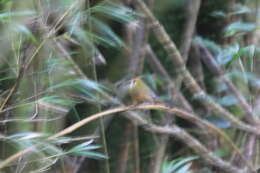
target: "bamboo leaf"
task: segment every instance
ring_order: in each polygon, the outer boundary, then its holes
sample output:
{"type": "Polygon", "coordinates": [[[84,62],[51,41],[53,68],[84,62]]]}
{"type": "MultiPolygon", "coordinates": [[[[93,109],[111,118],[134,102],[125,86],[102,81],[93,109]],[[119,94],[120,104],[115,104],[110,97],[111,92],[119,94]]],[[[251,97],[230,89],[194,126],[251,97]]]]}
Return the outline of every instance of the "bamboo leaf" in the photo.
{"type": "Polygon", "coordinates": [[[208,116],[204,119],[206,120],[218,127],[221,128],[227,128],[231,127],[231,123],[228,121],[222,119],[216,116],[208,116]]]}
{"type": "Polygon", "coordinates": [[[215,11],[211,13],[210,16],[219,18],[223,18],[227,16],[227,14],[223,11],[215,11]]]}
{"type": "Polygon", "coordinates": [[[90,150],[95,150],[100,148],[101,147],[96,145],[92,145],[90,144],[94,141],[92,140],[85,142],[74,147],[69,150],[68,153],[70,153],[74,155],[80,156],[84,156],[90,158],[97,159],[101,159],[108,158],[102,154],[95,152],[94,152],[90,150]]]}
{"type": "Polygon", "coordinates": [[[124,45],[122,40],[113,32],[109,26],[93,17],[90,18],[92,19],[94,26],[95,24],[95,27],[100,36],[98,36],[99,39],[104,40],[106,44],[114,47],[122,46],[124,45]]]}
{"type": "Polygon", "coordinates": [[[239,21],[232,23],[225,28],[225,36],[228,37],[233,36],[237,34],[244,34],[255,30],[256,29],[256,25],[252,23],[247,23],[239,21]]]}
{"type": "Polygon", "coordinates": [[[211,40],[206,39],[201,37],[194,37],[196,38],[192,41],[197,42],[201,43],[200,42],[204,45],[215,55],[217,55],[221,53],[222,49],[218,44],[211,40]]]}
{"type": "Polygon", "coordinates": [[[82,151],[78,153],[76,152],[75,152],[72,154],[79,156],[83,156],[94,159],[107,159],[108,157],[102,154],[96,152],[92,152],[82,151]]]}
{"type": "Polygon", "coordinates": [[[80,102],[77,102],[73,100],[67,98],[63,98],[56,95],[51,95],[53,96],[47,96],[40,99],[39,101],[47,102],[49,103],[61,105],[66,106],[71,106],[76,104],[80,102]]]}
{"type": "Polygon", "coordinates": [[[191,173],[189,170],[192,164],[193,163],[189,163],[183,166],[179,169],[175,172],[177,173],[191,173]]]}
{"type": "Polygon", "coordinates": [[[198,159],[198,157],[189,157],[187,158],[182,158],[176,159],[170,162],[166,161],[164,161],[162,168],[161,173],[178,173],[176,172],[180,171],[179,173],[183,172],[184,170],[188,170],[188,169],[191,165],[191,163],[188,163],[193,160],[198,159]]]}
{"type": "Polygon", "coordinates": [[[230,17],[232,15],[238,15],[250,13],[253,11],[245,5],[237,3],[235,6],[236,10],[232,12],[229,13],[230,17]]]}
{"type": "Polygon", "coordinates": [[[37,12],[35,11],[17,11],[13,12],[8,12],[0,13],[0,20],[4,20],[9,18],[12,17],[20,17],[29,16],[37,14],[37,12]]]}
{"type": "Polygon", "coordinates": [[[99,13],[102,14],[107,17],[111,18],[120,22],[122,22],[126,23],[131,22],[136,20],[137,13],[130,9],[121,5],[114,4],[110,3],[109,5],[104,4],[102,5],[98,5],[92,8],[91,7],[91,12],[95,13],[99,13]]]}
{"type": "Polygon", "coordinates": [[[27,38],[35,43],[37,43],[37,39],[36,38],[27,27],[21,24],[15,23],[12,24],[12,29],[16,32],[20,33],[26,36],[27,38]]]}

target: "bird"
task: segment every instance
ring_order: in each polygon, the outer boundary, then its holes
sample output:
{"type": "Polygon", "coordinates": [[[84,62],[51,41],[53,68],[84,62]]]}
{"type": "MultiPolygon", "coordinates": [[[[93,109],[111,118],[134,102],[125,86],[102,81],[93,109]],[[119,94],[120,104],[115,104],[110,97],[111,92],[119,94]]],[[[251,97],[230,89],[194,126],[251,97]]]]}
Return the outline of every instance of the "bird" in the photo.
{"type": "Polygon", "coordinates": [[[158,101],[158,97],[152,89],[143,81],[141,77],[135,77],[127,81],[123,82],[119,88],[120,97],[127,98],[128,102],[129,103],[133,104],[152,103],[156,103],[154,102],[158,101]]]}

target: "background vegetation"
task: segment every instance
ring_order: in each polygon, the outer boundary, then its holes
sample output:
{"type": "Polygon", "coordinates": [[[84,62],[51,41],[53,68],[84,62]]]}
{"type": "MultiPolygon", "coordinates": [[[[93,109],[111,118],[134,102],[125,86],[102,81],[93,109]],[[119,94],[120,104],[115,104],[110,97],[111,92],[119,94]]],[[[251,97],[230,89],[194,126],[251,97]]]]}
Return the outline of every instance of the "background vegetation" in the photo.
{"type": "Polygon", "coordinates": [[[0,172],[29,173],[27,172],[74,173],[88,172],[95,173],[218,173],[258,173],[260,166],[260,145],[259,141],[260,129],[259,108],[260,101],[259,36],[259,2],[255,0],[166,0],[162,1],[146,0],[31,0],[16,1],[0,0],[0,30],[1,34],[0,55],[0,172]]]}

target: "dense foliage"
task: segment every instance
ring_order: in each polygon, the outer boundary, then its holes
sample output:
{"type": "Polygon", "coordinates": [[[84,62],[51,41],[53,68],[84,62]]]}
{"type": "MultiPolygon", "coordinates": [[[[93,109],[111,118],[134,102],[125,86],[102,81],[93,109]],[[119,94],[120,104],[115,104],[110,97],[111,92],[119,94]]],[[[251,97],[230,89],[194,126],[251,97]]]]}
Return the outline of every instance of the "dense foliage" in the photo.
{"type": "Polygon", "coordinates": [[[201,173],[208,172],[255,173],[259,171],[260,144],[258,136],[260,123],[259,116],[260,107],[259,82],[260,71],[258,67],[259,61],[259,2],[255,0],[232,0],[228,1],[196,0],[167,0],[163,1],[145,0],[101,0],[97,1],[83,0],[26,0],[20,1],[0,0],[0,30],[1,34],[0,55],[0,172],[47,172],[54,173],[58,172],[124,173],[201,173]]]}

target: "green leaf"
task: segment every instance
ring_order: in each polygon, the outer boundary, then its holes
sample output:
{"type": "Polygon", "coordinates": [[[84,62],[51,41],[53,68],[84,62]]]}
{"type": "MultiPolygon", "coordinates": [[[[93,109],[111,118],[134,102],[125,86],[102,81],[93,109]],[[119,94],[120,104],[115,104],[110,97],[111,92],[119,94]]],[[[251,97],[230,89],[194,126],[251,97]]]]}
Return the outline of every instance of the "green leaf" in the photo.
{"type": "Polygon", "coordinates": [[[100,36],[97,38],[103,38],[100,40],[105,40],[104,42],[108,45],[115,47],[122,46],[124,45],[122,40],[113,32],[109,26],[93,17],[91,17],[92,21],[93,21],[93,25],[95,25],[95,27],[100,36]]]}
{"type": "Polygon", "coordinates": [[[68,153],[70,153],[74,155],[80,156],[84,156],[89,158],[98,159],[103,159],[107,158],[106,156],[100,153],[94,152],[90,150],[95,150],[100,148],[101,147],[96,145],[92,145],[90,144],[94,141],[92,140],[85,142],[74,147],[69,150],[68,153]]]}
{"type": "Polygon", "coordinates": [[[75,31],[76,33],[76,31],[82,20],[82,13],[79,12],[75,15],[74,15],[70,23],[69,24],[69,35],[72,35],[75,31]]]}
{"type": "Polygon", "coordinates": [[[235,96],[231,95],[226,95],[228,96],[224,96],[216,101],[218,102],[218,103],[224,106],[232,106],[237,104],[237,98],[235,96]]]}
{"type": "Polygon", "coordinates": [[[224,120],[221,118],[217,116],[208,116],[204,119],[206,120],[218,127],[221,128],[227,128],[231,127],[231,123],[228,121],[224,120]]]}
{"type": "Polygon", "coordinates": [[[63,82],[62,82],[58,84],[52,86],[47,89],[48,90],[52,90],[60,88],[68,87],[72,87],[77,85],[81,82],[78,80],[68,80],[63,82]]]}
{"type": "Polygon", "coordinates": [[[18,133],[11,135],[7,136],[6,139],[13,140],[17,140],[26,139],[39,137],[46,136],[40,133],[34,132],[21,132],[23,133],[18,133]]]}
{"type": "Polygon", "coordinates": [[[216,57],[216,62],[217,60],[218,64],[222,65],[226,65],[226,64],[230,65],[230,63],[238,58],[240,56],[236,56],[240,49],[239,44],[234,44],[230,46],[224,49],[223,48],[221,52],[219,52],[219,53],[216,57]]]}
{"type": "Polygon", "coordinates": [[[229,78],[234,78],[232,77],[241,78],[246,78],[250,83],[252,85],[256,87],[259,87],[260,85],[260,78],[259,78],[255,75],[253,73],[247,72],[233,71],[228,73],[225,75],[229,78]]]}
{"type": "Polygon", "coordinates": [[[79,80],[80,86],[80,87],[96,91],[97,92],[100,94],[104,94],[105,91],[108,91],[108,88],[103,85],[91,80],[79,80]]]}
{"type": "Polygon", "coordinates": [[[213,154],[219,157],[223,157],[228,156],[228,152],[223,149],[219,149],[215,151],[214,150],[213,154]]]}
{"type": "Polygon", "coordinates": [[[237,34],[242,34],[250,32],[255,30],[256,29],[256,25],[252,23],[247,23],[239,21],[232,23],[225,28],[225,36],[228,37],[233,36],[237,34]]]}
{"type": "Polygon", "coordinates": [[[16,32],[20,33],[26,36],[27,38],[35,43],[37,43],[37,40],[31,32],[26,26],[16,23],[13,23],[12,25],[12,29],[16,32]]]}
{"type": "Polygon", "coordinates": [[[13,12],[10,12],[0,13],[0,20],[2,20],[12,17],[21,17],[35,15],[36,13],[36,11],[17,11],[13,12]]]}
{"type": "MultiPolygon", "coordinates": [[[[69,152],[74,152],[83,150],[87,150],[88,148],[89,146],[90,148],[90,144],[93,143],[93,140],[88,140],[90,141],[87,141],[81,144],[75,146],[68,151],[69,152]]],[[[94,149],[101,148],[99,146],[95,146],[94,149]]],[[[92,146],[91,148],[93,148],[92,146]]]]}
{"type": "Polygon", "coordinates": [[[85,79],[86,80],[78,79],[74,79],[72,80],[68,80],[52,86],[47,89],[48,90],[52,90],[62,88],[70,88],[75,89],[80,92],[84,94],[86,96],[94,99],[98,99],[97,94],[103,95],[107,95],[106,92],[107,90],[108,92],[108,88],[103,85],[100,84],[94,81],[85,79]]]}
{"type": "Polygon", "coordinates": [[[17,78],[16,76],[6,76],[8,77],[4,77],[0,78],[0,83],[2,81],[9,80],[17,78]]]}
{"type": "Polygon", "coordinates": [[[204,45],[214,54],[212,55],[219,55],[217,54],[221,53],[222,49],[218,44],[211,40],[206,39],[201,37],[194,37],[196,38],[192,41],[202,43],[204,45]]]}
{"type": "Polygon", "coordinates": [[[71,106],[76,104],[80,102],[77,102],[73,100],[65,98],[60,97],[56,95],[51,95],[53,96],[47,96],[40,99],[40,101],[42,101],[55,104],[65,106],[71,106]]]}
{"type": "Polygon", "coordinates": [[[131,22],[136,20],[137,13],[136,13],[132,10],[128,8],[121,5],[114,4],[110,3],[112,4],[106,5],[107,4],[98,5],[92,8],[91,7],[91,12],[95,13],[99,13],[102,14],[107,17],[111,18],[120,22],[122,22],[126,23],[131,22]]]}
{"type": "Polygon", "coordinates": [[[183,166],[179,169],[175,172],[177,173],[191,173],[189,170],[192,164],[193,163],[189,163],[183,166]]]}
{"type": "Polygon", "coordinates": [[[163,164],[162,168],[161,173],[176,173],[177,169],[179,171],[183,171],[190,167],[192,165],[189,162],[193,160],[198,159],[198,157],[189,157],[187,158],[182,159],[184,158],[182,158],[176,159],[170,162],[166,161],[163,162],[163,164]],[[188,165],[190,166],[187,166],[188,165]]]}
{"type": "Polygon", "coordinates": [[[195,156],[196,157],[190,157],[182,159],[178,159],[175,164],[174,164],[172,168],[173,170],[177,170],[179,168],[183,165],[184,165],[189,162],[193,160],[195,160],[199,158],[195,156]]]}
{"type": "Polygon", "coordinates": [[[236,9],[238,9],[234,11],[229,13],[229,16],[235,15],[239,15],[244,14],[251,13],[252,11],[250,8],[242,4],[237,3],[235,6],[236,9]]]}
{"type": "Polygon", "coordinates": [[[90,40],[94,42],[92,43],[101,44],[105,46],[117,47],[123,44],[124,43],[118,43],[113,40],[112,40],[107,37],[105,37],[101,35],[99,35],[95,33],[86,31],[86,33],[85,31],[86,35],[89,39],[90,40]]]}
{"type": "Polygon", "coordinates": [[[223,11],[215,11],[211,13],[210,12],[210,16],[214,17],[223,18],[227,16],[227,14],[223,11]]]}
{"type": "Polygon", "coordinates": [[[74,152],[73,155],[79,156],[83,156],[94,159],[107,159],[108,157],[100,153],[94,152],[82,151],[78,153],[76,152],[74,152]]]}
{"type": "Polygon", "coordinates": [[[72,148],[72,149],[69,150],[69,152],[81,152],[87,150],[93,150],[101,148],[100,146],[94,145],[85,145],[85,143],[78,145],[77,146],[72,148]]]}
{"type": "Polygon", "coordinates": [[[251,62],[254,56],[255,48],[252,44],[252,46],[248,46],[243,48],[236,47],[238,48],[235,53],[234,51],[233,53],[235,54],[231,55],[232,56],[230,60],[227,64],[228,67],[232,62],[233,62],[237,60],[243,56],[246,56],[250,63],[250,60],[251,62]]]}

